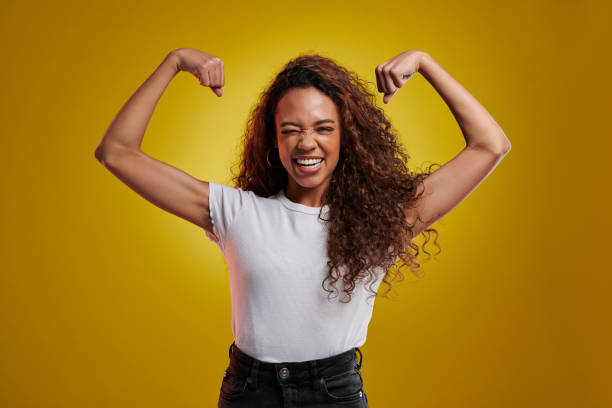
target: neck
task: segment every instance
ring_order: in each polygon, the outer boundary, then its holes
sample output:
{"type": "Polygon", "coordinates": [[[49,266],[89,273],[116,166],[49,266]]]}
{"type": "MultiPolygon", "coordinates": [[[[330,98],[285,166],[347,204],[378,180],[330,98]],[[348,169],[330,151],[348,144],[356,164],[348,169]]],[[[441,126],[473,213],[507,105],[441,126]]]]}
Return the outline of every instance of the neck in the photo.
{"type": "Polygon", "coordinates": [[[285,191],[285,196],[292,201],[310,207],[322,207],[322,198],[329,185],[329,180],[317,186],[310,188],[301,186],[291,179],[290,179],[285,191]]]}

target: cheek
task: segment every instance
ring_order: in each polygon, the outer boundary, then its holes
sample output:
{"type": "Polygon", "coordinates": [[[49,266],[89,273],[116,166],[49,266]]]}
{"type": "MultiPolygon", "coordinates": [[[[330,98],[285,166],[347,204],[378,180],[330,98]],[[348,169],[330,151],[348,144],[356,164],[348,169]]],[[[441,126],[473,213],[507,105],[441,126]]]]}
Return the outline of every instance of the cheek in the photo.
{"type": "Polygon", "coordinates": [[[335,145],[333,149],[333,155],[336,161],[339,158],[341,149],[340,144],[336,145],[335,145]]]}
{"type": "Polygon", "coordinates": [[[291,156],[289,152],[287,151],[279,151],[279,154],[281,158],[283,161],[289,164],[291,161],[291,156]]]}

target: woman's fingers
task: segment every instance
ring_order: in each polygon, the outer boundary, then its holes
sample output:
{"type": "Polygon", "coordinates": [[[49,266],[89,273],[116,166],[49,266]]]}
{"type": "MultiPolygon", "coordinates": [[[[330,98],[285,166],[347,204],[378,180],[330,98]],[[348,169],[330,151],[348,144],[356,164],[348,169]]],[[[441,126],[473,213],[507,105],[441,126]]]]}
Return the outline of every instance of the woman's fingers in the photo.
{"type": "Polygon", "coordinates": [[[205,68],[197,71],[197,75],[199,79],[202,86],[209,87],[213,93],[214,93],[218,96],[222,96],[222,91],[221,89],[222,83],[220,79],[216,79],[220,76],[216,69],[209,69],[205,68]]]}
{"type": "Polygon", "coordinates": [[[202,86],[209,86],[210,82],[208,71],[204,66],[199,66],[197,71],[198,77],[202,86]]]}
{"type": "Polygon", "coordinates": [[[222,96],[223,76],[223,66],[222,62],[219,58],[215,58],[208,63],[207,70],[209,78],[209,86],[214,93],[218,96],[222,96]]]}
{"type": "Polygon", "coordinates": [[[401,86],[397,86],[393,76],[397,74],[391,69],[390,64],[383,63],[379,65],[376,69],[377,83],[379,92],[384,93],[383,100],[385,104],[389,101],[401,86]]]}
{"type": "Polygon", "coordinates": [[[378,66],[375,71],[376,72],[378,92],[384,93],[383,102],[387,103],[404,83],[400,77],[401,73],[395,69],[388,63],[383,63],[378,66]]]}
{"type": "Polygon", "coordinates": [[[211,91],[216,94],[215,89],[213,85],[215,83],[212,70],[208,69],[207,72],[209,79],[208,85],[206,86],[210,87],[211,91]]]}
{"type": "Polygon", "coordinates": [[[383,64],[381,64],[377,66],[375,70],[377,79],[377,83],[378,91],[380,92],[387,93],[383,76],[382,70],[383,64]]]}
{"type": "Polygon", "coordinates": [[[223,62],[219,57],[191,48],[181,48],[173,51],[179,58],[179,69],[189,72],[197,78],[202,86],[210,87],[213,92],[218,96],[222,96],[222,88],[224,85],[224,66],[223,62]]]}
{"type": "Polygon", "coordinates": [[[400,88],[412,77],[415,72],[418,72],[420,60],[423,53],[418,50],[408,50],[378,65],[375,70],[377,78],[378,91],[384,93],[383,102],[387,103],[400,88]]]}
{"type": "Polygon", "coordinates": [[[410,76],[406,77],[405,79],[403,74],[400,70],[396,68],[392,68],[389,72],[389,76],[391,79],[396,88],[401,88],[409,78],[410,76]]]}
{"type": "Polygon", "coordinates": [[[394,83],[391,74],[391,65],[387,64],[383,69],[382,71],[386,90],[385,94],[391,94],[396,92],[398,88],[394,83]]]}
{"type": "Polygon", "coordinates": [[[212,71],[213,75],[213,80],[211,85],[218,97],[222,96],[222,87],[224,86],[223,73],[223,64],[220,59],[215,65],[212,71]]]}
{"type": "Polygon", "coordinates": [[[384,95],[383,100],[383,101],[385,104],[389,102],[392,97],[394,96],[397,91],[397,88],[396,90],[389,94],[384,95]]]}
{"type": "Polygon", "coordinates": [[[216,64],[211,63],[208,69],[208,72],[210,80],[209,85],[212,92],[219,96],[217,88],[218,81],[217,77],[217,73],[215,68],[216,64]]]}

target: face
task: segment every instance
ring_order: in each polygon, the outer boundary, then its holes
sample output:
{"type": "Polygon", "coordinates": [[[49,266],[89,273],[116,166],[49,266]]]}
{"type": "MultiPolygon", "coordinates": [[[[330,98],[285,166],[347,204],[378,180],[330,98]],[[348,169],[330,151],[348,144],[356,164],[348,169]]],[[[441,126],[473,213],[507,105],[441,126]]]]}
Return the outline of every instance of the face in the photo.
{"type": "Polygon", "coordinates": [[[287,92],[278,103],[275,116],[276,132],[276,140],[280,158],[288,174],[288,181],[287,192],[299,196],[306,194],[312,194],[311,199],[318,200],[329,185],[331,177],[339,159],[341,140],[340,118],[335,103],[326,95],[314,87],[294,88],[287,92]],[[321,163],[301,166],[297,163],[296,159],[301,157],[323,158],[321,163]]]}

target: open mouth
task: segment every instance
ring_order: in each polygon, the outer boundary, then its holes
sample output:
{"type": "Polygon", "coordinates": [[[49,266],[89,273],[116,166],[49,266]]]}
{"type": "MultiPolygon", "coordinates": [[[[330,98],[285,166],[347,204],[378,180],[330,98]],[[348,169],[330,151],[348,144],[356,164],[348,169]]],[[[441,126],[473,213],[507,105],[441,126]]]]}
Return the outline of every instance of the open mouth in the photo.
{"type": "Polygon", "coordinates": [[[316,168],[320,166],[324,160],[325,159],[311,159],[301,163],[300,164],[296,158],[292,159],[292,160],[297,166],[305,168],[316,168]]]}
{"type": "Polygon", "coordinates": [[[292,159],[297,172],[303,174],[313,174],[323,167],[324,159],[310,160],[302,161],[302,163],[298,163],[297,159],[292,159]]]}

